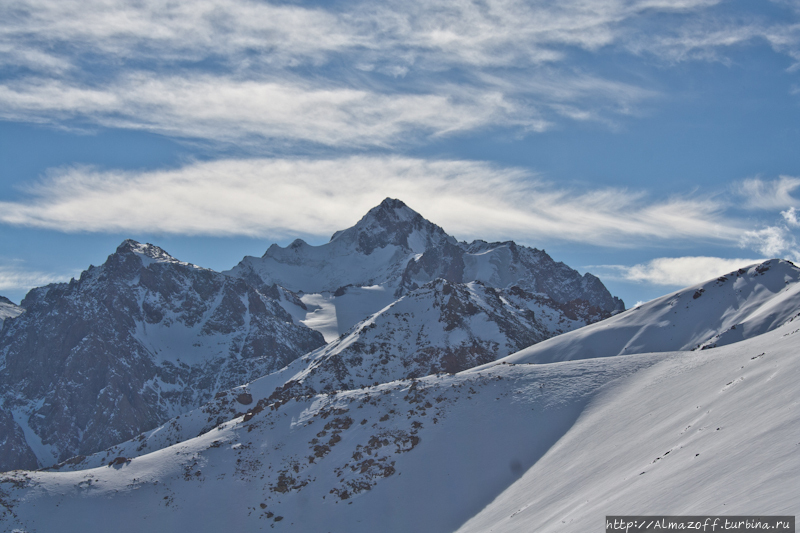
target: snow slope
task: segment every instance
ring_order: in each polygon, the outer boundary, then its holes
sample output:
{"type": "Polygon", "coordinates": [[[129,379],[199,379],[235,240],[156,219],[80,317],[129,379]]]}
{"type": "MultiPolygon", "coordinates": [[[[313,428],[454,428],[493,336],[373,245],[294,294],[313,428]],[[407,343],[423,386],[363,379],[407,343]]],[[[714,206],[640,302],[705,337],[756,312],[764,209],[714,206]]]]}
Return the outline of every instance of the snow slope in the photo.
{"type": "Polygon", "coordinates": [[[566,434],[531,469],[459,529],[459,533],[537,531],[600,531],[605,515],[800,515],[800,358],[796,352],[800,337],[800,319],[761,336],[710,351],[678,353],[597,395],[566,434]]]}
{"type": "Polygon", "coordinates": [[[248,413],[181,443],[128,461],[109,455],[105,460],[117,464],[64,472],[12,472],[0,478],[4,528],[63,532],[65,523],[77,531],[102,531],[112,522],[122,531],[220,530],[383,531],[599,531],[605,514],[797,514],[800,509],[795,483],[800,475],[800,379],[800,359],[795,355],[800,324],[792,321],[765,334],[712,350],[633,355],[539,365],[500,364],[451,376],[442,374],[282,403],[265,401],[254,387],[248,413]]]}
{"type": "MultiPolygon", "coordinates": [[[[568,429],[588,400],[608,382],[655,363],[658,358],[625,358],[615,361],[569,363],[556,367],[525,367],[506,365],[470,375],[441,375],[276,404],[258,410],[259,402],[255,395],[249,413],[174,446],[110,466],[63,472],[15,472],[0,478],[0,496],[6,508],[3,526],[53,532],[67,524],[80,531],[100,531],[113,521],[121,531],[171,531],[180,523],[180,530],[256,530],[264,528],[311,531],[452,531],[519,477],[568,429]],[[540,389],[543,382],[551,388],[547,395],[540,389]]],[[[109,455],[105,464],[113,463],[117,456],[109,455]]]]}
{"type": "Polygon", "coordinates": [[[548,340],[525,349],[511,356],[507,361],[518,363],[540,363],[660,351],[705,349],[725,345],[762,334],[780,325],[800,313],[800,269],[788,261],[774,259],[760,264],[738,270],[721,277],[656,299],[602,321],[548,340]]]}
{"type": "Polygon", "coordinates": [[[11,318],[18,316],[24,312],[24,309],[16,305],[5,297],[0,296],[0,330],[3,324],[6,319],[11,318]]]}

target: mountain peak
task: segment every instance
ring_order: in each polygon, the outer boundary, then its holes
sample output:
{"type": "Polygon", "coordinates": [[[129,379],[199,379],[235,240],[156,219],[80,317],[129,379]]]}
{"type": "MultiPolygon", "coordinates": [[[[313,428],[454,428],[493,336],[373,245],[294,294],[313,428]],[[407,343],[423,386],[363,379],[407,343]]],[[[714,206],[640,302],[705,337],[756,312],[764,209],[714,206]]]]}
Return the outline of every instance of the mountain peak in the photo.
{"type": "Polygon", "coordinates": [[[409,221],[419,218],[427,222],[424,218],[400,200],[387,197],[379,204],[368,211],[359,221],[356,225],[348,229],[336,231],[331,238],[331,242],[344,233],[359,228],[364,229],[375,226],[384,227],[398,222],[402,220],[409,221]]]}
{"type": "Polygon", "coordinates": [[[140,243],[132,239],[126,239],[116,248],[115,255],[124,256],[137,256],[145,267],[152,263],[157,262],[180,262],[158,246],[147,243],[140,243]]]}
{"type": "Polygon", "coordinates": [[[425,220],[421,215],[409,207],[401,200],[387,197],[377,206],[369,210],[362,220],[374,219],[377,221],[384,221],[413,220],[417,218],[425,220]]]}
{"type": "Polygon", "coordinates": [[[374,250],[389,245],[404,246],[415,252],[420,253],[433,244],[445,241],[456,242],[454,238],[447,235],[442,228],[424,218],[399,199],[386,198],[377,206],[369,210],[355,226],[335,233],[330,241],[345,241],[356,242],[358,250],[368,255],[374,250]]]}
{"type": "Polygon", "coordinates": [[[400,200],[387,197],[381,202],[377,208],[397,210],[402,208],[407,207],[405,203],[400,200]]]}

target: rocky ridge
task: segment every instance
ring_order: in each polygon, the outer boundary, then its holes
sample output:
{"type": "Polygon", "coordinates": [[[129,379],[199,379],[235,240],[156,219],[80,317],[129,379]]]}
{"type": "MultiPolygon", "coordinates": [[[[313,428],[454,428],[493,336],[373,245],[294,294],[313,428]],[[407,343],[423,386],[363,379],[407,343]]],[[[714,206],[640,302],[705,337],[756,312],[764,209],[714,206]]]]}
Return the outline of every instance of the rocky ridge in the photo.
{"type": "Polygon", "coordinates": [[[324,344],[322,335],[294,322],[278,302],[283,293],[275,286],[259,292],[241,280],[176,260],[159,247],[129,240],[122,243],[101,267],[90,267],[79,279],[31,290],[22,303],[25,313],[4,325],[0,339],[0,393],[3,415],[0,419],[0,444],[16,451],[1,455],[0,469],[37,466],[31,459],[32,452],[42,467],[78,454],[88,454],[125,440],[208,401],[214,394],[277,370],[300,355],[324,344]]]}

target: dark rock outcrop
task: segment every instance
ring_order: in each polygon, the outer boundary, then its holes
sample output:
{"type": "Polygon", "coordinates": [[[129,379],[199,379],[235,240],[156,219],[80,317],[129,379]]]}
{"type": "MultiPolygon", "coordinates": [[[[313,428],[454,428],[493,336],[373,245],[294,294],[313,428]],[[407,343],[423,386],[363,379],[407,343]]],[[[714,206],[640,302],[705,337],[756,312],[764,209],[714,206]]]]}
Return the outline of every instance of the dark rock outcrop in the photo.
{"type": "MultiPolygon", "coordinates": [[[[0,392],[6,408],[26,412],[29,427],[55,452],[54,457],[39,457],[42,466],[78,454],[89,454],[130,438],[210,399],[215,393],[279,369],[297,357],[324,344],[321,334],[295,323],[275,299],[254,289],[247,282],[176,260],[156,246],[125,240],[101,267],[90,267],[79,279],[31,290],[22,303],[27,312],[6,324],[0,337],[0,392]]],[[[16,423],[0,424],[0,441],[17,438],[16,423]]],[[[29,457],[21,452],[16,463],[8,457],[7,464],[29,465],[29,457]]]]}

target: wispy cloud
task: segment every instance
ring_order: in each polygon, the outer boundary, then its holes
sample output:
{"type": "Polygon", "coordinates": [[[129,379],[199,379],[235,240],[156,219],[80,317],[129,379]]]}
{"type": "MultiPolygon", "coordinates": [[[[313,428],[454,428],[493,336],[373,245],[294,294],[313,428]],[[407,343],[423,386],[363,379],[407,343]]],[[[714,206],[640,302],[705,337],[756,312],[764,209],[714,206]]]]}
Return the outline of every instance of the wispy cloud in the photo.
{"type": "Polygon", "coordinates": [[[751,209],[775,210],[790,207],[800,207],[800,201],[791,195],[800,185],[800,178],[788,176],[781,176],[777,179],[767,180],[757,177],[744,180],[735,186],[734,190],[744,198],[744,206],[751,209]]]}
{"type": "Polygon", "coordinates": [[[8,265],[0,265],[0,291],[12,290],[16,291],[23,290],[27,290],[36,287],[58,282],[68,281],[69,277],[48,273],[36,271],[26,271],[18,266],[8,265]]]}
{"type": "Polygon", "coordinates": [[[795,261],[800,261],[800,251],[798,247],[797,239],[789,228],[783,225],[771,226],[756,230],[749,230],[744,233],[740,242],[740,246],[744,248],[751,248],[768,257],[782,257],[789,258],[795,261]]]}
{"type": "Polygon", "coordinates": [[[611,265],[601,265],[592,267],[594,272],[602,276],[606,279],[613,279],[667,286],[682,287],[698,284],[746,266],[763,261],[763,259],[729,259],[716,257],[696,256],[672,257],[657,258],[644,263],[631,266],[611,265]]]}
{"type": "Polygon", "coordinates": [[[326,160],[258,159],[196,163],[172,170],[140,172],[99,171],[88,168],[72,168],[55,172],[30,191],[27,201],[0,203],[0,221],[7,224],[48,228],[63,231],[120,232],[160,232],[186,234],[267,236],[277,238],[300,234],[326,235],[353,224],[356,218],[388,196],[403,199],[407,204],[458,237],[552,239],[615,246],[633,246],[644,241],[688,239],[736,244],[746,227],[723,216],[724,205],[712,198],[690,197],[652,201],[642,192],[603,188],[595,189],[559,188],[524,170],[468,161],[435,161],[397,157],[352,157],[326,160]]]}
{"type": "Polygon", "coordinates": [[[791,227],[800,227],[800,221],[798,218],[796,208],[792,207],[787,210],[780,212],[787,224],[791,227]]]}
{"type": "Polygon", "coordinates": [[[600,0],[589,3],[579,0],[566,0],[561,2],[510,0],[393,0],[379,4],[356,1],[339,2],[329,8],[239,0],[201,0],[187,4],[146,0],[134,3],[117,0],[12,0],[0,6],[0,19],[7,21],[0,29],[1,41],[23,43],[28,49],[52,49],[54,44],[70,46],[61,55],[70,55],[78,61],[85,52],[125,61],[148,58],[159,62],[197,60],[213,57],[244,63],[244,68],[264,63],[273,66],[323,62],[333,54],[347,52],[365,66],[393,63],[430,69],[449,68],[455,65],[488,66],[521,65],[555,61],[564,58],[563,45],[594,51],[625,36],[625,24],[644,14],[656,12],[691,12],[717,4],[719,0],[653,1],[600,0]]]}
{"type": "Polygon", "coordinates": [[[324,60],[325,54],[343,49],[367,45],[366,35],[362,35],[340,14],[319,8],[243,0],[199,0],[193,3],[145,1],[132,3],[119,0],[11,0],[0,5],[0,41],[22,43],[28,48],[44,50],[63,47],[59,55],[71,58],[75,68],[80,67],[84,54],[92,54],[92,61],[125,62],[146,59],[162,64],[180,61],[198,61],[211,57],[223,58],[227,61],[245,61],[249,58],[268,65],[293,65],[302,62],[318,63],[324,60]]]}
{"type": "Polygon", "coordinates": [[[200,0],[192,3],[106,0],[13,0],[0,4],[0,67],[9,67],[0,86],[0,119],[59,124],[72,121],[114,127],[144,129],[167,135],[246,144],[256,152],[274,138],[286,143],[315,143],[338,147],[393,146],[440,135],[496,127],[540,132],[563,120],[614,122],[614,118],[636,112],[658,92],[643,85],[598,74],[587,61],[575,61],[576,51],[597,55],[609,50],[636,55],[645,52],[668,59],[705,59],[735,44],[765,38],[777,52],[793,55],[800,51],[800,29],[789,23],[736,18],[721,24],[713,11],[718,0],[568,0],[561,2],[510,0],[393,0],[378,4],[352,0],[317,6],[240,0],[200,0]],[[653,24],[654,15],[671,13],[665,24],[653,24]]]}
{"type": "Polygon", "coordinates": [[[655,97],[656,93],[623,83],[612,82],[587,75],[566,75],[549,71],[535,81],[522,79],[508,80],[490,76],[484,77],[480,88],[447,84],[437,87],[437,93],[389,94],[328,84],[315,84],[299,79],[244,81],[228,77],[204,75],[165,77],[146,73],[130,74],[112,84],[89,87],[40,77],[0,85],[0,119],[43,122],[66,121],[136,129],[145,129],[167,135],[249,145],[262,145],[267,139],[283,143],[300,141],[340,147],[378,146],[386,147],[410,142],[424,136],[441,136],[493,126],[517,127],[530,131],[543,131],[552,125],[550,117],[559,116],[577,120],[603,120],[609,114],[627,114],[641,102],[655,97]]]}
{"type": "Polygon", "coordinates": [[[106,126],[149,130],[168,135],[247,144],[262,144],[267,140],[312,142],[333,146],[386,146],[410,141],[414,135],[443,135],[500,123],[542,130],[546,125],[534,109],[520,107],[496,91],[461,90],[454,94],[384,94],[342,87],[323,87],[297,80],[244,81],[216,76],[160,77],[142,73],[137,75],[129,75],[109,86],[87,87],[46,79],[30,79],[0,86],[0,117],[11,120],[35,120],[41,122],[76,119],[106,126]]]}
{"type": "Polygon", "coordinates": [[[774,213],[777,219],[746,231],[742,235],[738,246],[755,250],[767,257],[782,257],[800,261],[800,247],[793,229],[799,227],[796,207],[800,206],[800,201],[792,195],[800,186],[800,178],[782,175],[778,179],[766,180],[759,177],[748,179],[734,185],[733,190],[742,200],[742,206],[751,210],[760,210],[774,213]]]}

